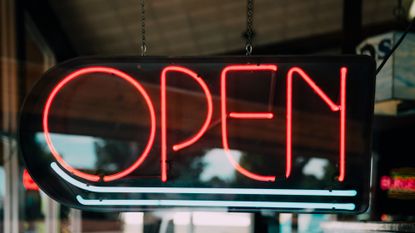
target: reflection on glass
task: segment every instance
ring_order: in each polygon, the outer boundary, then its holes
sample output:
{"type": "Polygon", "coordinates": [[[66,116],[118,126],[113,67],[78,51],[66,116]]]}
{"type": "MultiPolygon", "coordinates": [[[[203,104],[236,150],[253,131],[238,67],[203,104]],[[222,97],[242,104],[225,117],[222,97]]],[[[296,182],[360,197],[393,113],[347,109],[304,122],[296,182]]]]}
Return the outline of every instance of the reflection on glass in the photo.
{"type": "Polygon", "coordinates": [[[284,208],[301,210],[320,209],[328,211],[337,210],[355,210],[356,204],[367,198],[362,196],[368,180],[364,173],[354,173],[352,167],[368,165],[366,130],[369,124],[368,109],[360,107],[371,105],[364,92],[357,89],[370,85],[369,80],[359,77],[371,73],[365,62],[350,64],[349,69],[360,71],[351,75],[347,85],[355,93],[348,98],[347,131],[347,177],[343,183],[339,178],[344,170],[340,154],[339,114],[332,112],[310,86],[300,78],[296,79],[292,91],[292,132],[288,130],[286,98],[288,94],[285,72],[295,66],[301,67],[336,105],[340,92],[339,70],[344,61],[334,59],[331,66],[312,60],[302,62],[286,63],[274,58],[265,58],[258,63],[278,64],[279,73],[250,71],[229,73],[226,82],[226,99],[223,95],[221,71],[227,67],[235,65],[232,59],[196,60],[192,58],[180,60],[121,60],[117,63],[104,60],[78,60],[61,65],[52,72],[47,73],[41,82],[34,88],[25,105],[22,115],[20,140],[27,145],[21,149],[33,175],[49,179],[40,179],[39,185],[56,193],[57,197],[71,204],[84,207],[111,208],[118,206],[139,211],[156,207],[183,207],[190,204],[204,207],[209,203],[224,209],[231,209],[244,202],[249,210],[261,207],[284,208]],[[206,95],[195,82],[181,72],[172,72],[169,76],[166,90],[160,88],[160,72],[172,62],[196,71],[212,93],[213,119],[200,138],[188,147],[178,149],[173,147],[195,135],[204,123],[208,110],[206,106],[206,95]],[[95,72],[81,75],[62,86],[46,114],[42,110],[52,90],[73,71],[91,65],[106,66],[127,73],[147,91],[148,99],[138,92],[131,84],[113,73],[95,72]],[[255,113],[268,112],[276,117],[270,119],[248,119],[223,116],[225,110],[230,113],[255,113]],[[77,170],[61,165],[55,152],[51,153],[44,139],[45,122],[47,122],[54,146],[64,161],[77,170]],[[269,100],[270,84],[275,75],[275,90],[274,102],[269,100]],[[165,93],[167,102],[165,106],[161,103],[161,93],[165,93]],[[149,113],[149,102],[155,109],[155,116],[149,113]],[[44,150],[31,150],[30,145],[35,144],[44,150]],[[230,154],[225,153],[226,146],[230,148],[230,154]],[[112,174],[115,179],[104,179],[112,174]]]}
{"type": "MultiPolygon", "coordinates": [[[[67,163],[74,168],[87,171],[91,171],[91,173],[102,173],[104,174],[113,173],[124,168],[133,161],[135,155],[140,149],[136,143],[125,141],[107,139],[103,139],[95,137],[78,135],[52,133],[51,137],[54,146],[58,152],[67,163]]],[[[42,133],[36,133],[36,141],[44,148],[48,150],[44,136],[42,133]]]]}
{"type": "MultiPolygon", "coordinates": [[[[224,182],[228,182],[235,179],[235,170],[229,162],[223,149],[214,148],[210,150],[203,156],[202,161],[204,165],[204,169],[201,173],[199,179],[204,182],[208,182],[214,179],[219,179],[224,182]]],[[[239,163],[240,159],[242,155],[241,151],[235,150],[231,150],[230,153],[233,157],[235,161],[239,163]]]]}
{"type": "MultiPolygon", "coordinates": [[[[88,170],[91,169],[96,169],[96,164],[97,160],[95,151],[94,146],[97,141],[94,137],[75,135],[65,134],[51,134],[51,138],[56,149],[66,162],[75,168],[88,170]]],[[[41,144],[46,146],[46,142],[43,134],[39,132],[36,136],[36,140],[41,144]]]]}
{"type": "Polygon", "coordinates": [[[303,171],[302,169],[304,175],[311,175],[320,180],[325,176],[325,167],[329,165],[329,161],[326,159],[317,158],[313,158],[308,161],[308,163],[303,167],[303,171]]]}

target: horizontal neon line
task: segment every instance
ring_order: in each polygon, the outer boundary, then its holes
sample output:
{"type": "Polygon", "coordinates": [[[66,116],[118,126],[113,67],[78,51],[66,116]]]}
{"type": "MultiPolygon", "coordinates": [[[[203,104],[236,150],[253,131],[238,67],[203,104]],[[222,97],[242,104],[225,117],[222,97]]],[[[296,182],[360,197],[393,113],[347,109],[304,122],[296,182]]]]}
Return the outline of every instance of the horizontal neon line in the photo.
{"type": "Polygon", "coordinates": [[[275,116],[271,113],[244,113],[232,112],[228,114],[231,118],[246,119],[271,119],[275,116]]]}
{"type": "Polygon", "coordinates": [[[105,199],[101,200],[95,199],[84,199],[79,194],[76,198],[81,205],[108,206],[165,206],[188,207],[236,207],[245,208],[249,207],[254,208],[276,208],[299,209],[328,209],[351,210],[355,210],[355,204],[351,203],[325,203],[303,202],[269,202],[247,201],[219,201],[207,200],[203,201],[189,200],[152,200],[110,199],[105,199]]]}
{"type": "Polygon", "coordinates": [[[104,193],[168,193],[191,194],[220,194],[261,195],[276,195],[299,196],[345,196],[352,197],[357,195],[357,190],[321,190],[299,189],[268,189],[236,188],[179,188],[173,187],[169,188],[161,187],[107,187],[88,185],[73,178],[66,173],[53,161],[50,166],[61,178],[77,187],[91,192],[104,193]]]}

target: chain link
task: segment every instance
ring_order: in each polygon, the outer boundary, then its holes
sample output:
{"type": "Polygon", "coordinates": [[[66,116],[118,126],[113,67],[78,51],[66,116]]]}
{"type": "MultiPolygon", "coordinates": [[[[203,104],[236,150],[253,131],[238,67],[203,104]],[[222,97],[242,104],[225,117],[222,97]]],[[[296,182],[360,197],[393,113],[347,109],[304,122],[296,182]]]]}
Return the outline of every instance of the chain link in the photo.
{"type": "Polygon", "coordinates": [[[246,46],[245,44],[246,55],[248,55],[248,56],[252,54],[253,46],[252,44],[253,40],[254,33],[253,29],[253,25],[254,7],[254,0],[247,0],[247,12],[246,39],[246,46]]]}
{"type": "Polygon", "coordinates": [[[145,14],[145,0],[138,0],[140,1],[141,11],[141,47],[140,45],[141,52],[141,56],[144,56],[147,50],[146,39],[146,29],[145,25],[146,21],[145,14]]]}
{"type": "Polygon", "coordinates": [[[398,0],[397,2],[397,6],[393,9],[393,13],[396,19],[400,21],[404,20],[405,18],[405,10],[402,3],[402,0],[398,0]]]}

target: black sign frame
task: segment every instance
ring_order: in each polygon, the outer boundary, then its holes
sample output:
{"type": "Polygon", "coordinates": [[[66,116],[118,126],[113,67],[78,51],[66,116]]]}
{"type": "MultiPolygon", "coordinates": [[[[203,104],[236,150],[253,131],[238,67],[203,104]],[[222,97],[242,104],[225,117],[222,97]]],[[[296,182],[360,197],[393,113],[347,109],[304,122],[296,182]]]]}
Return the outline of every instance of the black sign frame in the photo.
{"type": "MultiPolygon", "coordinates": [[[[57,201],[70,207],[89,210],[146,211],[157,209],[183,208],[238,211],[267,211],[313,213],[362,213],[368,208],[370,187],[371,129],[373,114],[375,83],[375,63],[369,56],[297,57],[284,56],[274,57],[263,57],[247,56],[243,57],[179,57],[175,58],[157,57],[96,57],[78,58],[60,64],[49,70],[28,95],[22,108],[19,129],[19,140],[21,151],[29,173],[44,192],[57,201]],[[213,187],[168,187],[157,190],[160,186],[152,184],[148,188],[146,192],[142,190],[137,193],[127,191],[135,188],[124,188],[133,182],[128,179],[120,183],[116,182],[109,186],[101,181],[96,182],[85,180],[81,182],[74,178],[74,174],[58,163],[54,157],[50,155],[41,157],[33,156],[31,149],[34,142],[33,135],[37,132],[42,132],[42,118],[39,114],[39,109],[46,104],[46,100],[55,86],[72,72],[90,67],[112,67],[123,71],[125,67],[142,69],[147,64],[158,64],[163,67],[168,66],[188,67],[189,64],[203,64],[208,66],[212,63],[224,69],[227,65],[248,66],[260,66],[272,64],[278,66],[278,72],[283,72],[285,77],[291,68],[296,67],[303,69],[306,74],[313,78],[318,75],[339,77],[342,68],[347,67],[350,81],[355,89],[346,93],[348,102],[354,102],[357,107],[352,110],[358,112],[356,119],[361,122],[362,127],[359,138],[362,148],[358,153],[362,158],[351,160],[359,167],[346,167],[347,171],[359,169],[361,173],[341,184],[336,184],[331,180],[327,187],[322,189],[292,188],[288,185],[282,189],[266,190],[270,188],[249,189],[245,187],[216,189],[220,194],[216,195],[213,187]],[[275,199],[267,200],[265,196],[275,195],[275,199]],[[360,101],[361,106],[356,105],[356,101],[360,101]],[[352,189],[358,182],[357,189],[352,189]],[[221,200],[224,196],[230,199],[221,200]],[[238,197],[233,201],[232,196],[238,197]],[[349,97],[353,94],[358,97],[349,97]],[[56,175],[57,170],[61,176],[56,175]]],[[[203,73],[199,66],[195,72],[203,73]]],[[[132,73],[134,79],[139,80],[132,73]]]]}

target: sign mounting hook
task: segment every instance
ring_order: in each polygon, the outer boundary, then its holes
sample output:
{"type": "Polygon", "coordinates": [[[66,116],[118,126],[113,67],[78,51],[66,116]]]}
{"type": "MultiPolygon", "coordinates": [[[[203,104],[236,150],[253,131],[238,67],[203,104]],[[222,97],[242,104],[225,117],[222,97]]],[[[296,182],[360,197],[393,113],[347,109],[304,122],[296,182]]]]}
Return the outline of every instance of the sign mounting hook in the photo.
{"type": "Polygon", "coordinates": [[[146,37],[146,25],[145,8],[145,0],[140,0],[141,12],[141,47],[140,45],[141,52],[141,56],[145,56],[146,50],[147,52],[146,37]]]}
{"type": "Polygon", "coordinates": [[[247,22],[246,28],[246,32],[245,30],[244,36],[246,39],[246,46],[245,44],[246,55],[248,56],[252,54],[253,47],[252,43],[254,35],[253,25],[254,9],[254,0],[247,0],[247,19],[246,24],[247,22]]]}

